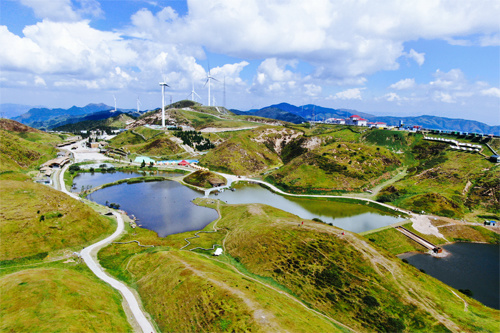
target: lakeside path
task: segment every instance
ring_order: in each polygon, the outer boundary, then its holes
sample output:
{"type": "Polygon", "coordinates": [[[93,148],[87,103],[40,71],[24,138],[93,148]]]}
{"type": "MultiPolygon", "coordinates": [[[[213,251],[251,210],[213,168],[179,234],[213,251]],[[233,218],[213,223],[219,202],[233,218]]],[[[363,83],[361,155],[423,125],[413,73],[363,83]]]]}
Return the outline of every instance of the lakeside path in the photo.
{"type": "MultiPolygon", "coordinates": [[[[95,275],[102,280],[121,293],[129,309],[125,311],[133,316],[136,322],[144,333],[152,333],[156,331],[142,310],[138,300],[132,291],[124,284],[106,274],[96,258],[97,253],[100,249],[114,241],[124,230],[124,222],[120,214],[116,212],[112,212],[117,221],[117,228],[113,234],[106,238],[83,249],[80,254],[82,258],[95,275]]],[[[68,163],[61,171],[59,175],[59,183],[61,187],[61,191],[77,200],[81,199],[74,194],[67,191],[64,182],[64,174],[69,166],[68,163]]]]}
{"type": "Polygon", "coordinates": [[[238,177],[238,176],[222,173],[215,172],[224,177],[228,180],[228,184],[224,186],[212,189],[205,191],[205,194],[207,197],[210,192],[215,190],[228,188],[234,183],[241,181],[252,182],[261,184],[269,188],[275,192],[287,196],[299,197],[318,198],[330,198],[349,199],[362,201],[369,202],[388,208],[394,211],[414,216],[415,214],[409,211],[370,199],[366,198],[351,196],[320,195],[308,194],[294,194],[285,192],[281,190],[275,186],[267,182],[250,178],[243,176],[238,177]]]}

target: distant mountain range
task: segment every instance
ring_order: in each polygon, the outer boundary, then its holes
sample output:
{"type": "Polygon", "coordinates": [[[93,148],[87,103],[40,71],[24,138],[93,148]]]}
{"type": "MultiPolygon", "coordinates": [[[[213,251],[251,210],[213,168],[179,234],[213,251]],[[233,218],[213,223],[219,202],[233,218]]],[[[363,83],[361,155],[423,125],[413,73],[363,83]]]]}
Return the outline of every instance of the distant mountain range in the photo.
{"type": "Polygon", "coordinates": [[[500,135],[500,126],[490,126],[481,122],[470,120],[449,118],[425,115],[421,116],[411,117],[378,116],[354,110],[325,108],[320,106],[310,104],[302,106],[296,106],[286,103],[282,103],[265,107],[261,109],[254,109],[247,111],[231,110],[234,114],[253,115],[260,116],[295,123],[312,120],[314,115],[314,120],[322,120],[330,118],[347,118],[353,115],[358,115],[372,122],[384,122],[391,126],[396,125],[402,120],[404,124],[409,126],[418,125],[422,126],[427,129],[447,130],[474,133],[478,133],[500,135]]]}
{"type": "Polygon", "coordinates": [[[12,118],[12,119],[34,128],[43,129],[51,129],[57,127],[82,121],[97,120],[105,119],[111,117],[116,116],[122,113],[128,113],[138,117],[137,111],[130,109],[118,109],[115,113],[113,107],[101,103],[99,104],[89,104],[83,107],[74,106],[68,109],[57,108],[53,109],[45,108],[32,108],[27,112],[12,118]]]}
{"type": "MultiPolygon", "coordinates": [[[[11,119],[27,112],[35,106],[16,104],[10,103],[2,103],[1,105],[0,103],[0,107],[1,117],[11,119]]],[[[42,106],[36,106],[35,107],[40,108],[44,106],[42,106]]]]}

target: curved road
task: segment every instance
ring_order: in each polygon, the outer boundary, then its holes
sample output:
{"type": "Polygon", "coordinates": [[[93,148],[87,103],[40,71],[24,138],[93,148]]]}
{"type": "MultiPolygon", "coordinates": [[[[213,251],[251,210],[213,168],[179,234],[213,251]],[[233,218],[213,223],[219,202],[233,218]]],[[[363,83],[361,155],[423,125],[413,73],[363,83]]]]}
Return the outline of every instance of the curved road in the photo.
{"type": "Polygon", "coordinates": [[[301,197],[318,198],[344,198],[357,200],[369,202],[374,203],[378,205],[383,206],[392,210],[403,213],[413,216],[414,214],[412,212],[393,206],[370,199],[366,198],[355,197],[347,196],[325,195],[303,194],[294,194],[285,192],[281,190],[275,186],[267,182],[250,178],[243,176],[239,179],[238,176],[222,173],[214,172],[226,178],[228,181],[227,185],[215,188],[210,189],[205,191],[205,196],[209,195],[211,191],[215,191],[221,189],[229,188],[234,182],[243,181],[259,183],[263,185],[268,187],[274,191],[280,194],[287,196],[301,197]]]}
{"type": "MultiPolygon", "coordinates": [[[[132,314],[144,333],[150,333],[155,332],[155,330],[142,310],[137,299],[130,289],[124,284],[106,274],[94,256],[98,251],[98,250],[112,242],[115,239],[124,231],[124,222],[120,214],[113,212],[113,214],[116,218],[117,222],[117,229],[113,234],[106,238],[85,248],[81,252],[81,256],[87,265],[97,277],[109,284],[120,292],[125,299],[131,313],[132,314]]],[[[64,173],[69,166],[69,165],[64,166],[59,175],[59,182],[61,189],[61,191],[78,200],[80,200],[80,198],[74,194],[67,191],[64,182],[64,173]]]]}

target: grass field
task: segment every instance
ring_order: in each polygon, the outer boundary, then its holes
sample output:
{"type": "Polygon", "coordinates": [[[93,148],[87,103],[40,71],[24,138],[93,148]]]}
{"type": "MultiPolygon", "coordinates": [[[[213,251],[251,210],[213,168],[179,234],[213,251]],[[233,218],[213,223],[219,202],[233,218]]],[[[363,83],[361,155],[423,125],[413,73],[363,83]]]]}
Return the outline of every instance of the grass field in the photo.
{"type": "Polygon", "coordinates": [[[107,285],[93,275],[84,265],[64,264],[54,265],[38,268],[31,268],[0,276],[0,331],[5,332],[133,332],[131,328],[121,305],[121,296],[107,285]]]}
{"type": "Polygon", "coordinates": [[[8,260],[30,256],[43,252],[49,252],[61,249],[84,245],[95,240],[102,235],[111,232],[113,228],[113,221],[99,214],[84,204],[64,194],[46,186],[30,182],[8,181],[0,181],[0,186],[2,190],[2,200],[0,200],[0,231],[2,239],[0,243],[0,260],[8,260]]]}

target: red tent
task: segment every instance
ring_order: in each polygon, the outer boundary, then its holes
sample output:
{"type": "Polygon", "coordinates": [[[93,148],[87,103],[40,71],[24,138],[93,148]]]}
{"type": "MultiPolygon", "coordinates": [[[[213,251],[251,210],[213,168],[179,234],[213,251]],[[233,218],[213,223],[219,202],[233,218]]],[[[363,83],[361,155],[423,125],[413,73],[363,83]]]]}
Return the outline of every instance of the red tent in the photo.
{"type": "Polygon", "coordinates": [[[187,161],[183,160],[177,165],[185,166],[189,166],[190,165],[187,161]]]}

